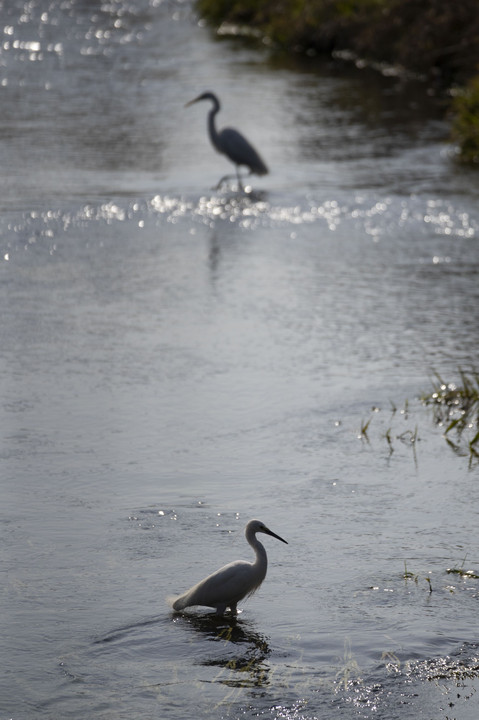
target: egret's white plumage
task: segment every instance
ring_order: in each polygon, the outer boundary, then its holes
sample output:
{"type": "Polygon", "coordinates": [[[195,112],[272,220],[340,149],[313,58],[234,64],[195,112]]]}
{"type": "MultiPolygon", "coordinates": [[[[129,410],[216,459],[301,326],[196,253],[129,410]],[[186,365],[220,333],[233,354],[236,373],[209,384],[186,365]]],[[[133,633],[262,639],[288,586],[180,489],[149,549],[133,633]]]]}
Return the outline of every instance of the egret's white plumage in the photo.
{"type": "Polygon", "coordinates": [[[192,587],[183,594],[171,600],[173,609],[179,611],[190,606],[200,605],[215,608],[218,614],[223,614],[228,607],[234,615],[237,611],[237,603],[257,590],[265,578],[267,570],[267,557],[265,548],[256,537],[256,533],[263,532],[287,544],[285,540],[270,530],[260,520],[250,520],[246,526],[245,535],[247,541],[255,551],[256,558],[253,563],[239,560],[226,565],[204,579],[192,587]]]}

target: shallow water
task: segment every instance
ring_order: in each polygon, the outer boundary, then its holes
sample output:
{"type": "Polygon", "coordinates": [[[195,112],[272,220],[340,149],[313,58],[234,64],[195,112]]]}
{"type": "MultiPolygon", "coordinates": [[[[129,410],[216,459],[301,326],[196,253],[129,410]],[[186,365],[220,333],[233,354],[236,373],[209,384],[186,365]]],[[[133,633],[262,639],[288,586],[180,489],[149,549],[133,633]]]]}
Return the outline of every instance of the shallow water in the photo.
{"type": "Polygon", "coordinates": [[[151,2],[70,3],[11,3],[5,13],[1,51],[0,166],[1,393],[1,531],[3,556],[0,717],[94,717],[338,718],[476,718],[479,660],[477,625],[478,579],[446,571],[460,568],[478,571],[477,466],[452,451],[417,398],[429,388],[433,370],[450,380],[478,361],[478,176],[454,164],[440,110],[425,100],[424,87],[373,71],[269,57],[260,49],[214,38],[196,23],[187,4],[151,2]],[[246,521],[256,515],[289,541],[287,546],[265,538],[271,566],[263,588],[245,604],[237,621],[194,614],[172,616],[164,599],[230,559],[251,556],[242,534],[246,521]],[[209,86],[225,101],[219,122],[239,125],[261,150],[272,171],[246,195],[209,189],[227,169],[205,137],[205,105],[183,109],[184,103],[209,86]]]}

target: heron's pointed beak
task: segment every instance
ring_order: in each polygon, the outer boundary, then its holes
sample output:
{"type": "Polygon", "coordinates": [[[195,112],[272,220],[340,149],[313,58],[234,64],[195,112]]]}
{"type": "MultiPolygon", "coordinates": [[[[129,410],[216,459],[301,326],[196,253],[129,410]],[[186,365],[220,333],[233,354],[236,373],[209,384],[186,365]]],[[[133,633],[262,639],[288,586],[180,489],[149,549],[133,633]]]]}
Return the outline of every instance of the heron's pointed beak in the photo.
{"type": "Polygon", "coordinates": [[[287,541],[282,538],[278,535],[273,532],[267,528],[265,528],[263,532],[277,539],[286,544],[288,544],[287,541]]]}
{"type": "Polygon", "coordinates": [[[197,102],[200,98],[201,97],[196,97],[196,98],[186,103],[184,107],[186,108],[197,102]]]}

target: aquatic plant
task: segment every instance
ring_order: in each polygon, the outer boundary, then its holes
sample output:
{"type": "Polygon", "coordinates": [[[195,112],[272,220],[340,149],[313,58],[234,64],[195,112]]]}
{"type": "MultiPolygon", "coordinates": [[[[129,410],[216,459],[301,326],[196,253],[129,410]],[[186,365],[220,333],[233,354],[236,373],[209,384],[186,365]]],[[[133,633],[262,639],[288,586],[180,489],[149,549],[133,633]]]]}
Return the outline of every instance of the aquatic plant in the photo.
{"type": "MultiPolygon", "coordinates": [[[[459,567],[455,566],[451,568],[447,568],[445,572],[449,575],[452,574],[460,577],[465,580],[474,579],[479,579],[479,575],[472,570],[466,570],[464,566],[467,554],[459,567]]],[[[419,575],[409,570],[407,566],[406,560],[404,560],[404,571],[402,575],[406,585],[410,580],[418,586],[421,579],[419,575]]],[[[431,578],[429,574],[425,574],[422,579],[427,583],[429,593],[433,593],[433,588],[431,578]]],[[[456,587],[448,585],[445,589],[446,589],[453,593],[456,591],[456,587]]]]}
{"type": "Polygon", "coordinates": [[[352,652],[350,639],[346,638],[344,641],[344,655],[342,658],[338,658],[340,665],[340,667],[336,674],[335,680],[338,689],[342,688],[347,690],[351,682],[361,682],[360,670],[359,666],[352,652]]]}
{"type": "MultiPolygon", "coordinates": [[[[406,582],[409,580],[413,580],[417,586],[419,582],[419,576],[416,574],[408,570],[406,560],[404,560],[404,569],[403,578],[406,582]]],[[[431,580],[429,576],[425,576],[425,580],[428,585],[428,589],[429,593],[433,592],[432,584],[431,580]]]]}
{"type": "Polygon", "coordinates": [[[418,582],[418,575],[408,570],[406,560],[404,560],[404,570],[403,577],[406,581],[407,580],[413,579],[417,585],[418,582]]]}
{"type": "MultiPolygon", "coordinates": [[[[423,394],[418,400],[425,406],[431,408],[435,424],[444,429],[443,435],[448,445],[457,455],[468,457],[470,469],[479,463],[479,372],[474,370],[466,371],[458,369],[459,382],[445,382],[438,373],[434,373],[431,390],[423,394]]],[[[381,437],[387,444],[389,459],[397,449],[397,441],[411,449],[415,465],[418,461],[417,448],[420,441],[418,422],[413,428],[397,426],[399,421],[409,421],[418,414],[416,405],[411,410],[409,401],[406,399],[401,410],[391,401],[391,413],[388,419],[383,418],[381,437]]],[[[375,428],[376,422],[372,424],[374,416],[381,413],[381,408],[373,407],[369,419],[361,420],[357,438],[371,446],[372,432],[375,428]]]]}
{"type": "Polygon", "coordinates": [[[475,573],[471,570],[464,570],[464,566],[467,556],[467,555],[463,558],[462,564],[458,567],[449,568],[445,571],[449,574],[454,574],[466,579],[466,578],[475,579],[479,579],[479,575],[475,573]]]}
{"type": "Polygon", "coordinates": [[[386,440],[388,444],[389,454],[391,455],[394,451],[394,450],[391,433],[391,428],[389,427],[386,431],[384,435],[384,437],[386,440]]]}
{"type": "MultiPolygon", "coordinates": [[[[398,422],[407,421],[409,417],[409,402],[406,398],[402,409],[399,412],[394,402],[390,401],[391,407],[391,411],[389,419],[390,424],[382,433],[380,437],[386,441],[388,449],[388,458],[390,458],[395,450],[395,441],[399,441],[404,445],[411,448],[415,465],[417,466],[417,459],[416,448],[417,444],[420,440],[417,423],[413,429],[398,426],[398,422]]],[[[380,407],[374,406],[370,409],[371,415],[367,420],[361,419],[359,428],[356,437],[369,446],[371,445],[370,432],[373,419],[377,416],[380,417],[382,412],[380,407]]],[[[376,429],[377,421],[373,425],[373,430],[376,429]]],[[[384,429],[384,423],[380,419],[379,421],[384,429]]]]}
{"type": "Polygon", "coordinates": [[[423,395],[421,399],[424,404],[432,408],[434,420],[438,426],[445,427],[444,436],[450,447],[459,454],[468,453],[470,466],[479,460],[479,373],[473,370],[467,372],[459,369],[460,383],[445,382],[437,372],[432,383],[433,387],[432,391],[423,395]],[[450,436],[454,434],[454,440],[450,436]]]}
{"type": "Polygon", "coordinates": [[[368,429],[372,419],[372,415],[367,421],[361,420],[360,428],[358,436],[358,440],[359,439],[365,440],[369,444],[368,429]]]}

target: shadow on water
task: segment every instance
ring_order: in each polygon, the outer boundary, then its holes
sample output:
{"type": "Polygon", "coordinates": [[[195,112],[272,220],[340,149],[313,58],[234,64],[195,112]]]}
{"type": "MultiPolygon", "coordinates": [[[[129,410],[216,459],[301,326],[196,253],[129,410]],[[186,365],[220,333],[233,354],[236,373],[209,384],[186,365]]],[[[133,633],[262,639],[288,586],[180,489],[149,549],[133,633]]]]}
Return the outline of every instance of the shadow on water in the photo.
{"type": "Polygon", "coordinates": [[[198,633],[206,639],[217,643],[217,652],[212,656],[200,660],[198,664],[204,667],[219,667],[219,674],[210,681],[222,683],[230,687],[253,687],[257,688],[266,687],[269,683],[269,669],[265,662],[271,651],[266,637],[254,629],[250,623],[233,616],[219,616],[212,614],[176,614],[172,616],[174,622],[187,629],[198,633]]]}

